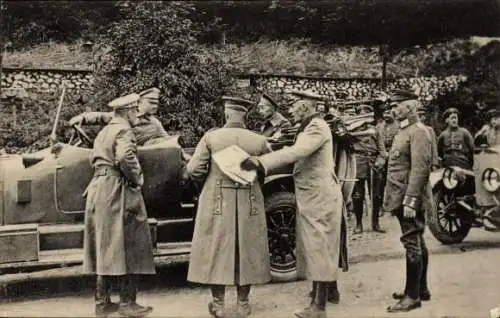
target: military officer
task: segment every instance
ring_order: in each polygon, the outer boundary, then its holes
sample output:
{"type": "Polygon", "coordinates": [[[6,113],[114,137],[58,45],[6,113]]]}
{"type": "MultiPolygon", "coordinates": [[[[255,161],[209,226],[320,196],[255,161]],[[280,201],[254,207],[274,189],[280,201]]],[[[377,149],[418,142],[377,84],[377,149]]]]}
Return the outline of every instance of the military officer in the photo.
{"type": "Polygon", "coordinates": [[[443,114],[443,119],[447,124],[447,128],[442,132],[438,138],[438,154],[441,159],[444,166],[457,166],[466,169],[472,169],[473,165],[474,144],[473,137],[467,129],[459,126],[459,111],[455,108],[448,108],[443,114]]]}
{"type": "MultiPolygon", "coordinates": [[[[140,98],[139,107],[139,111],[137,115],[137,120],[133,127],[134,132],[137,140],[137,145],[140,146],[156,142],[160,138],[165,138],[170,137],[163,127],[160,121],[155,115],[158,109],[160,89],[156,88],[149,88],[139,93],[140,98]]],[[[85,112],[70,119],[69,124],[72,126],[77,124],[96,125],[106,125],[113,117],[113,112],[85,112]]]]}
{"type": "Polygon", "coordinates": [[[290,112],[296,122],[300,123],[296,140],[292,146],[257,157],[252,157],[243,162],[242,169],[256,169],[268,174],[279,168],[293,163],[294,179],[296,192],[297,210],[297,269],[299,277],[304,277],[313,281],[314,293],[310,306],[294,314],[302,318],[313,318],[326,317],[326,303],[328,296],[328,284],[337,280],[340,252],[340,240],[343,203],[342,191],[334,170],[332,134],[328,125],[317,111],[316,101],[322,100],[320,96],[309,92],[292,92],[295,98],[290,107],[290,112]]]}
{"type": "Polygon", "coordinates": [[[426,195],[432,161],[432,148],[430,136],[425,126],[419,121],[417,111],[419,104],[418,100],[407,100],[399,103],[394,110],[396,119],[400,122],[400,130],[395,137],[389,155],[387,181],[384,200],[383,209],[396,215],[399,221],[402,232],[401,240],[406,252],[406,285],[403,293],[395,292],[392,298],[399,299],[397,303],[387,308],[388,312],[400,312],[412,310],[421,306],[421,300],[430,300],[430,295],[427,284],[428,251],[426,247],[423,235],[425,224],[425,217],[422,207],[423,201],[427,200],[426,195]]]}
{"type": "Polygon", "coordinates": [[[236,285],[238,308],[242,314],[250,314],[249,296],[251,285],[265,283],[270,280],[270,266],[264,198],[258,179],[247,186],[234,181],[224,174],[217,164],[212,163],[212,154],[232,145],[236,145],[251,155],[261,155],[270,151],[266,138],[246,129],[244,122],[245,115],[252,102],[234,97],[223,97],[224,108],[226,123],[224,127],[207,132],[201,139],[187,167],[187,172],[193,180],[204,181],[203,189],[200,196],[192,243],[190,261],[187,280],[210,285],[213,299],[209,304],[209,313],[216,317],[223,317],[224,311],[225,285],[236,285]]]}
{"type": "Polygon", "coordinates": [[[485,125],[475,134],[474,139],[475,144],[481,145],[482,144],[486,144],[491,147],[495,146],[500,144],[500,109],[490,109],[487,114],[489,122],[485,125]]]}
{"type": "Polygon", "coordinates": [[[94,175],[86,191],[85,223],[84,234],[84,254],[83,269],[85,273],[97,274],[96,305],[96,315],[105,315],[118,309],[119,313],[126,316],[140,316],[151,312],[152,308],[136,304],[137,284],[137,275],[155,274],[151,239],[146,210],[141,191],[143,183],[143,174],[137,157],[135,136],[131,127],[136,122],[139,95],[131,94],[114,100],[107,105],[114,109],[113,117],[97,136],[90,157],[94,175]],[[110,276],[119,276],[120,286],[120,302],[118,307],[110,301],[110,276]]]}
{"type": "Polygon", "coordinates": [[[264,120],[264,121],[260,128],[260,133],[264,136],[270,138],[277,136],[282,129],[286,128],[291,126],[289,120],[285,118],[282,114],[277,111],[278,105],[272,97],[267,93],[263,93],[257,105],[257,110],[260,115],[264,120]]]}
{"type": "MultiPolygon", "coordinates": [[[[389,104],[382,114],[382,120],[377,124],[376,129],[378,130],[384,144],[386,151],[390,150],[394,137],[397,133],[399,129],[399,123],[396,119],[389,104]]],[[[383,199],[386,181],[387,165],[387,161],[384,166],[380,170],[374,169],[371,171],[374,173],[373,182],[373,211],[374,215],[382,215],[383,211],[381,208],[383,203],[383,199]]]]}
{"type": "MultiPolygon", "coordinates": [[[[371,190],[373,185],[372,181],[373,173],[372,168],[379,170],[383,169],[387,156],[387,152],[385,148],[380,130],[373,129],[372,125],[369,124],[359,128],[365,130],[372,128],[373,134],[352,137],[354,138],[353,148],[356,156],[356,180],[352,196],[353,210],[356,217],[356,227],[353,233],[358,234],[363,232],[363,225],[362,220],[364,208],[365,192],[365,184],[368,183],[368,186],[371,190]]],[[[378,205],[377,210],[373,209],[372,214],[372,229],[377,232],[382,233],[386,232],[379,226],[379,212],[380,208],[378,205]]],[[[360,105],[357,113],[362,114],[373,112],[373,108],[368,105],[360,105]]],[[[373,190],[370,196],[373,204],[373,190]]]]}

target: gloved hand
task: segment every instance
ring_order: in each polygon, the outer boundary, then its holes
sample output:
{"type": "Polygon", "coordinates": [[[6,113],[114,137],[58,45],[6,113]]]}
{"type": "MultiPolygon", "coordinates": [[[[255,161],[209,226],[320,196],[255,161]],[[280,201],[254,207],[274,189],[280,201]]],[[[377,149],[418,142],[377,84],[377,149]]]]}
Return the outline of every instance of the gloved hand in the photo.
{"type": "Polygon", "coordinates": [[[263,170],[262,166],[257,157],[252,156],[244,160],[240,165],[241,169],[246,170],[263,170]]]}
{"type": "Polygon", "coordinates": [[[403,206],[403,216],[404,218],[408,218],[412,219],[416,217],[416,210],[408,206],[403,206]]]}
{"type": "Polygon", "coordinates": [[[78,115],[73,117],[69,120],[68,125],[71,126],[78,125],[82,123],[83,121],[83,117],[82,115],[78,115]]]}

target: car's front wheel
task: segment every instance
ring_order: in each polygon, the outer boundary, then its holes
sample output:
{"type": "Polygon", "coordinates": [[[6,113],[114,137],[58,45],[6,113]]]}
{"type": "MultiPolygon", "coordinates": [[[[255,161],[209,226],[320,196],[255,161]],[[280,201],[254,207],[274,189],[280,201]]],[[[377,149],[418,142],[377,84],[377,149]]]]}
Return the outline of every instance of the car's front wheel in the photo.
{"type": "Polygon", "coordinates": [[[472,226],[473,219],[470,215],[470,212],[458,203],[456,196],[453,192],[444,190],[444,188],[440,187],[435,189],[433,194],[434,206],[435,208],[428,212],[428,225],[431,232],[437,240],[444,244],[454,244],[462,242],[468,234],[472,226]]]}
{"type": "Polygon", "coordinates": [[[297,279],[296,260],[296,203],[295,195],[290,192],[277,192],[268,197],[265,202],[270,256],[271,274],[273,281],[277,282],[292,281],[297,279]]]}

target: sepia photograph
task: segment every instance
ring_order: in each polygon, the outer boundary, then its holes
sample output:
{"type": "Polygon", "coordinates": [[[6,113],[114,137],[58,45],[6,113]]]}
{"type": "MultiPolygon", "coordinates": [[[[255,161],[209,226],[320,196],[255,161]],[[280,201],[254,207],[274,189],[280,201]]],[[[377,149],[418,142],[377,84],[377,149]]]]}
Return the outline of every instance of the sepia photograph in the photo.
{"type": "Polygon", "coordinates": [[[49,0],[28,1],[0,0],[0,317],[143,317],[202,318],[219,317],[304,318],[367,317],[500,318],[500,0],[262,0],[240,1],[49,0]]]}

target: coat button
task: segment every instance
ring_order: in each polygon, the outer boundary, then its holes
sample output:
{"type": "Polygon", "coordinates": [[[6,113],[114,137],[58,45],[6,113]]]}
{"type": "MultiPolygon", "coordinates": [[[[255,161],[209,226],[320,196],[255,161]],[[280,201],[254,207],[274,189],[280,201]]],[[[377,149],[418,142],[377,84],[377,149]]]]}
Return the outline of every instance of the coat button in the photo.
{"type": "Polygon", "coordinates": [[[240,183],[236,182],[233,184],[237,187],[240,185],[238,184],[240,183]]]}
{"type": "Polygon", "coordinates": [[[219,199],[222,197],[219,195],[218,194],[216,198],[219,199]]]}

